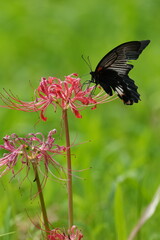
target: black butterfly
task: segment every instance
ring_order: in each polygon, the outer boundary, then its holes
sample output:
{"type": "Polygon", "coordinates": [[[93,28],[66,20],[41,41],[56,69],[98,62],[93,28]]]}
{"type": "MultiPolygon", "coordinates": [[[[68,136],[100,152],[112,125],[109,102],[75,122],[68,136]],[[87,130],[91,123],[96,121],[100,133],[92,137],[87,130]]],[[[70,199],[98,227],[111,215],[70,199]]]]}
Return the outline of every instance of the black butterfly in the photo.
{"type": "Polygon", "coordinates": [[[150,42],[150,40],[146,40],[142,41],[133,41],[124,43],[118,46],[105,55],[98,64],[94,72],[92,70],[90,73],[92,77],[93,78],[89,81],[95,83],[96,85],[100,84],[100,86],[104,89],[106,93],[112,96],[112,90],[113,90],[118,93],[119,98],[123,100],[124,104],[131,105],[134,103],[138,103],[140,99],[140,95],[137,91],[138,87],[135,84],[133,80],[129,78],[128,74],[131,69],[133,68],[133,65],[129,64],[128,61],[131,60],[136,60],[142,52],[150,42]]]}

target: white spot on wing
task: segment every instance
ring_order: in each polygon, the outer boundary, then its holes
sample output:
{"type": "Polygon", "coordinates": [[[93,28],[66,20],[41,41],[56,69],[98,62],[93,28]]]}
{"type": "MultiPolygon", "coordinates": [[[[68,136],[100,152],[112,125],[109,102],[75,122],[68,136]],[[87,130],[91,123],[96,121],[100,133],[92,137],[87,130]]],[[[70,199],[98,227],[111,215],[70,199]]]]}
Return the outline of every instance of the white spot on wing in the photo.
{"type": "Polygon", "coordinates": [[[123,96],[124,95],[123,90],[121,87],[116,87],[115,89],[117,93],[121,96],[123,96]]]}

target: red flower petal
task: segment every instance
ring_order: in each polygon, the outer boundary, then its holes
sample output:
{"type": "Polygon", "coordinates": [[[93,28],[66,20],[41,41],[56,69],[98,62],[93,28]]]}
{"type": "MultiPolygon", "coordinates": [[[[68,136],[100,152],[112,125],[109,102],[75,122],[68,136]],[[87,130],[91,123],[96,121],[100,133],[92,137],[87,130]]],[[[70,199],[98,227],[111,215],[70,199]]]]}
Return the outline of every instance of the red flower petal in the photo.
{"type": "Polygon", "coordinates": [[[44,116],[44,111],[42,110],[40,114],[40,116],[43,121],[47,121],[47,117],[44,116]]]}

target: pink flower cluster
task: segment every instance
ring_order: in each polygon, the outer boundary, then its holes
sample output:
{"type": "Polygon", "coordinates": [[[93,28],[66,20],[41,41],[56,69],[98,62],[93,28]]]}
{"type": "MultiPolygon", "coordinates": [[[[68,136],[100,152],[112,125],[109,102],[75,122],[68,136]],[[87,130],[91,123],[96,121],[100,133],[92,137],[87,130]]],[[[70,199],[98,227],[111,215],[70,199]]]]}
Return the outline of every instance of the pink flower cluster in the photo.
{"type": "Polygon", "coordinates": [[[78,109],[80,106],[92,104],[92,105],[96,105],[97,102],[91,97],[91,93],[93,89],[93,87],[87,88],[86,90],[82,90],[82,86],[80,80],[80,78],[74,78],[78,76],[77,75],[77,74],[73,74],[73,75],[66,76],[64,82],[59,79],[54,77],[49,77],[48,79],[42,78],[40,85],[37,90],[38,94],[41,98],[40,103],[42,107],[41,116],[42,119],[45,120],[44,113],[46,109],[49,104],[53,104],[55,109],[56,109],[57,105],[61,107],[62,109],[66,109],[70,108],[78,119],[82,117],[79,112],[78,109]],[[78,102],[80,103],[82,104],[78,104],[78,102]]]}
{"type": "Polygon", "coordinates": [[[50,77],[47,79],[42,77],[40,84],[36,90],[36,97],[35,101],[30,102],[26,102],[22,101],[11,93],[6,91],[7,96],[1,94],[1,98],[8,108],[13,109],[29,112],[35,112],[40,111],[41,113],[40,115],[42,120],[46,121],[48,118],[44,116],[49,105],[53,105],[55,112],[58,105],[62,110],[70,108],[77,118],[83,118],[79,111],[87,106],[91,106],[94,110],[97,104],[99,104],[111,101],[115,99],[115,96],[109,97],[101,88],[97,95],[93,96],[92,92],[95,86],[90,87],[86,87],[86,89],[82,90],[82,86],[81,81],[77,74],[72,74],[65,77],[64,81],[54,77],[50,77]]]}
{"type": "Polygon", "coordinates": [[[3,138],[5,144],[1,145],[0,144],[0,149],[3,149],[7,151],[1,159],[0,157],[0,170],[2,169],[1,174],[0,172],[0,177],[10,170],[11,170],[14,175],[15,173],[14,168],[18,161],[20,161],[22,165],[21,171],[25,166],[27,166],[29,170],[31,162],[36,162],[37,167],[41,162],[43,162],[47,173],[48,171],[48,165],[51,164],[55,166],[61,167],[59,163],[55,161],[53,157],[57,154],[62,154],[67,149],[63,146],[60,146],[56,144],[55,143],[55,138],[53,138],[53,134],[55,134],[56,130],[54,129],[49,132],[47,137],[46,140],[42,133],[38,133],[34,134],[32,133],[28,134],[25,138],[19,137],[16,134],[8,135],[3,138]]]}
{"type": "Polygon", "coordinates": [[[70,230],[69,229],[67,234],[63,232],[63,231],[59,229],[55,229],[51,231],[50,235],[48,237],[49,240],[81,240],[83,237],[82,232],[81,234],[80,230],[77,229],[76,226],[72,226],[70,230]]]}

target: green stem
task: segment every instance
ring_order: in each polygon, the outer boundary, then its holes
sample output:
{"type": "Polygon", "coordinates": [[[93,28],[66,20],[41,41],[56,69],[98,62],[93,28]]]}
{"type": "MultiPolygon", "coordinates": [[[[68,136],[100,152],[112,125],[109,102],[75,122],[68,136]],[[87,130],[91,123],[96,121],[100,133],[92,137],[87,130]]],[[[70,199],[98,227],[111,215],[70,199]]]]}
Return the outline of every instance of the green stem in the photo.
{"type": "Polygon", "coordinates": [[[35,180],[37,184],[37,186],[40,202],[41,207],[43,218],[44,224],[46,232],[47,237],[50,230],[49,227],[49,223],[47,215],[46,207],[45,205],[44,198],[42,190],[39,176],[36,163],[34,163],[36,162],[32,163],[35,174],[35,180]]]}
{"type": "Polygon", "coordinates": [[[68,198],[68,221],[69,227],[70,229],[73,225],[73,202],[72,185],[72,171],[71,158],[70,143],[69,128],[68,124],[67,109],[63,110],[63,117],[65,133],[66,140],[67,154],[67,182],[68,198]]]}

